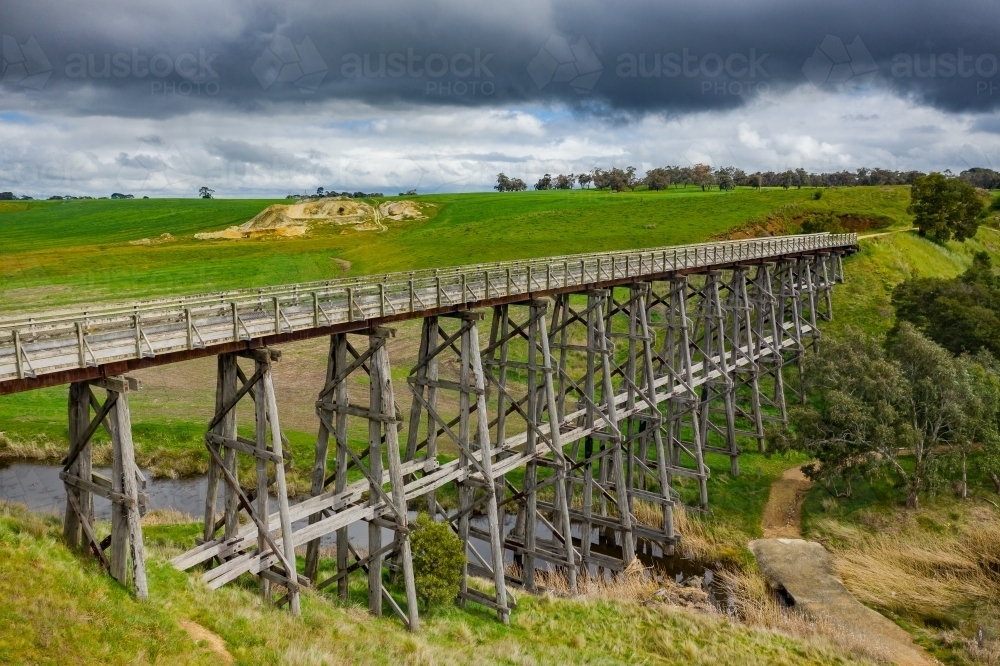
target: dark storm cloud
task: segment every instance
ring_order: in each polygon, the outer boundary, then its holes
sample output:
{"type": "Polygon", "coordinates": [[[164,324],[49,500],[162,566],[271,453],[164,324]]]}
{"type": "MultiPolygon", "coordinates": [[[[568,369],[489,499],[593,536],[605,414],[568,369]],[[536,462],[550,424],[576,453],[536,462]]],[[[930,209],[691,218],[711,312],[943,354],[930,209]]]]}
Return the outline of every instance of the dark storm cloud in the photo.
{"type": "Polygon", "coordinates": [[[831,91],[886,86],[917,101],[952,111],[989,111],[1000,101],[1000,9],[990,0],[810,3],[777,0],[750,3],[734,0],[694,3],[580,3],[515,0],[493,4],[451,1],[360,3],[296,2],[282,4],[184,0],[152,6],[115,0],[75,9],[52,1],[3,3],[0,12],[4,59],[2,95],[24,93],[39,107],[61,108],[71,113],[165,117],[199,108],[219,106],[265,112],[274,105],[336,99],[384,105],[503,105],[567,103],[580,111],[617,116],[650,112],[671,114],[738,107],[758,95],[806,84],[831,91]]]}

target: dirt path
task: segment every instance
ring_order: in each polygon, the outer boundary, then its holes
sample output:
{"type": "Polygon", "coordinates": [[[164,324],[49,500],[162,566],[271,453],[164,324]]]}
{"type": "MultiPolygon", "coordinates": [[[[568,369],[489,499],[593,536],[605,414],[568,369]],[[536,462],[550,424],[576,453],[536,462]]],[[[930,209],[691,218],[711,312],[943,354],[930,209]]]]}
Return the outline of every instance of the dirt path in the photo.
{"type": "Polygon", "coordinates": [[[774,589],[784,590],[793,601],[796,608],[816,619],[825,618],[849,633],[867,638],[880,651],[884,651],[897,664],[904,666],[931,666],[938,663],[914,643],[910,635],[887,618],[859,603],[836,576],[833,557],[821,544],[803,540],[801,536],[801,512],[805,495],[813,484],[803,473],[801,465],[787,470],[772,485],[763,520],[764,538],[750,543],[749,547],[757,559],[759,568],[774,589]]]}
{"type": "Polygon", "coordinates": [[[199,624],[189,620],[179,619],[178,623],[189,635],[196,643],[204,643],[207,648],[219,657],[219,662],[228,665],[235,663],[235,659],[228,650],[224,640],[218,635],[199,624]]]}
{"type": "Polygon", "coordinates": [[[916,229],[916,227],[910,227],[903,229],[898,229],[889,231],[870,234],[859,234],[859,240],[862,240],[874,238],[881,237],[897,233],[912,231],[916,229]]]}
{"type": "Polygon", "coordinates": [[[779,479],[772,484],[769,498],[764,510],[763,531],[765,538],[801,538],[801,517],[802,503],[812,483],[804,474],[801,465],[786,470],[779,479]]]}

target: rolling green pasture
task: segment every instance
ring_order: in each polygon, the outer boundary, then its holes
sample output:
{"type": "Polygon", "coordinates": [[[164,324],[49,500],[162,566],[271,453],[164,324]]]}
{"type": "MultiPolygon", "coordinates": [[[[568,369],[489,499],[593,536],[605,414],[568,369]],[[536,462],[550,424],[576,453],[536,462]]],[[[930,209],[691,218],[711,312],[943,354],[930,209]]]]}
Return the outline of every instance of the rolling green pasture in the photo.
{"type": "Polygon", "coordinates": [[[426,195],[418,200],[436,204],[428,219],[394,223],[383,233],[317,227],[303,238],[196,241],[194,233],[219,230],[245,222],[275,201],[174,199],[0,202],[0,303],[5,311],[38,310],[71,303],[104,302],[326,279],[345,276],[571,253],[648,247],[704,241],[748,224],[770,220],[790,230],[801,217],[820,212],[853,215],[906,225],[907,188],[849,188],[824,191],[821,200],[813,199],[814,189],[717,192],[683,188],[661,192],[638,191],[618,194],[592,190],[426,195]],[[176,241],[150,245],[129,245],[129,241],[155,237],[169,232],[176,241]],[[342,261],[351,262],[349,272],[344,270],[342,261]]]}

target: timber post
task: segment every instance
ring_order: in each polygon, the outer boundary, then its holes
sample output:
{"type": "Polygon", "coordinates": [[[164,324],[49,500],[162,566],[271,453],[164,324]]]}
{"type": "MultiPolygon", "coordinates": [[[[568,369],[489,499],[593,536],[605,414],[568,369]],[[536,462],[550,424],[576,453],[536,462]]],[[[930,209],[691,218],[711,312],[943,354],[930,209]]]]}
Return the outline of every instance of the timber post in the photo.
{"type": "Polygon", "coordinates": [[[128,397],[129,390],[138,390],[139,382],[131,377],[116,376],[90,382],[71,383],[69,409],[71,441],[69,455],[63,460],[63,471],[59,474],[67,492],[67,508],[64,523],[64,535],[69,545],[76,548],[84,543],[114,578],[125,586],[132,585],[137,599],[149,598],[141,520],[147,503],[146,495],[140,491],[146,483],[135,461],[128,397]],[[112,445],[112,473],[110,479],[92,470],[91,438],[99,427],[103,427],[110,437],[112,445]],[[107,498],[112,503],[111,536],[99,542],[94,533],[93,495],[107,498]],[[104,389],[105,399],[103,404],[94,392],[94,388],[104,389]],[[92,406],[96,413],[92,421],[89,415],[92,406]]]}

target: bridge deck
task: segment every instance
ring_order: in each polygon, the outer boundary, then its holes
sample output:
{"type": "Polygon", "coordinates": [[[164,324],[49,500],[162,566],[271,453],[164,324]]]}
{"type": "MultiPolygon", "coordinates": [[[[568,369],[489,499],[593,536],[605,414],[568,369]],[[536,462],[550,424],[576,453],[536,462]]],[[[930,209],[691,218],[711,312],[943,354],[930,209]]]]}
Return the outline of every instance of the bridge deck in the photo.
{"type": "Polygon", "coordinates": [[[672,274],[703,272],[743,263],[755,263],[824,250],[843,251],[856,247],[857,234],[815,234],[575,255],[418,271],[137,302],[130,304],[0,316],[0,395],[112,375],[135,369],[346,331],[365,329],[377,324],[528,299],[536,296],[661,278],[672,274]]]}

